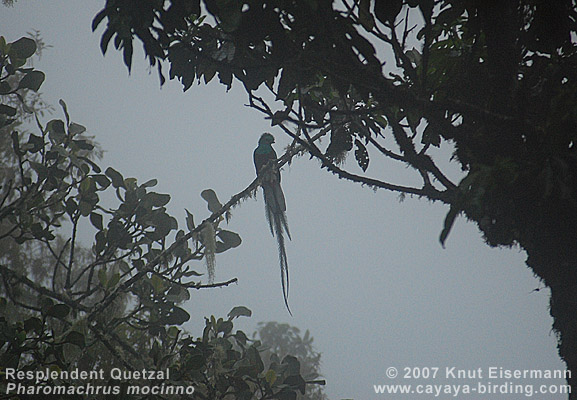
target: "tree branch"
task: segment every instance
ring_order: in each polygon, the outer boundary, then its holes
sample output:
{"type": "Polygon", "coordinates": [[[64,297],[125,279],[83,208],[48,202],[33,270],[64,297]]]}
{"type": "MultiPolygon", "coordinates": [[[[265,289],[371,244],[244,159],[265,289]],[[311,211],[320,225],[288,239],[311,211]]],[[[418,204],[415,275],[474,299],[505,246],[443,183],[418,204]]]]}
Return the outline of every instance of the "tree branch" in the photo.
{"type": "Polygon", "coordinates": [[[5,266],[0,264],[0,273],[6,274],[13,277],[13,278],[29,287],[38,293],[57,300],[75,309],[86,312],[90,311],[90,308],[83,305],[76,301],[72,300],[65,296],[54,291],[52,291],[36,283],[5,266]]]}
{"type": "Polygon", "coordinates": [[[239,282],[237,278],[233,278],[225,282],[222,282],[210,284],[186,284],[183,286],[190,288],[198,289],[209,288],[213,288],[229,286],[230,284],[239,282]]]}
{"type": "MultiPolygon", "coordinates": [[[[214,212],[200,224],[188,233],[173,242],[170,246],[159,253],[154,259],[150,261],[138,272],[132,277],[123,283],[119,285],[106,297],[101,301],[93,306],[89,311],[88,320],[91,321],[101,312],[113,302],[115,298],[124,292],[148,273],[154,273],[153,269],[176,250],[180,246],[201,232],[207,225],[216,221],[223,215],[243,200],[249,197],[260,184],[263,177],[272,166],[273,162],[263,168],[258,176],[244,189],[240,192],[232,196],[229,201],[218,210],[214,212]]],[[[292,146],[279,159],[277,165],[280,167],[288,162],[297,152],[302,149],[297,146],[292,146]]],[[[231,284],[236,278],[224,284],[231,284]]]]}
{"type": "MultiPolygon", "coordinates": [[[[278,126],[293,139],[307,150],[310,154],[319,159],[324,167],[341,178],[355,182],[365,184],[375,188],[381,188],[397,192],[426,197],[432,200],[439,200],[449,204],[450,196],[445,192],[441,192],[432,187],[416,188],[392,184],[372,178],[367,177],[354,174],[346,171],[337,166],[322,153],[314,143],[314,140],[306,141],[296,135],[282,123],[279,123],[278,126]]],[[[252,95],[251,99],[257,100],[261,105],[258,105],[253,102],[250,106],[266,114],[271,118],[273,114],[272,111],[263,99],[252,95]]]]}

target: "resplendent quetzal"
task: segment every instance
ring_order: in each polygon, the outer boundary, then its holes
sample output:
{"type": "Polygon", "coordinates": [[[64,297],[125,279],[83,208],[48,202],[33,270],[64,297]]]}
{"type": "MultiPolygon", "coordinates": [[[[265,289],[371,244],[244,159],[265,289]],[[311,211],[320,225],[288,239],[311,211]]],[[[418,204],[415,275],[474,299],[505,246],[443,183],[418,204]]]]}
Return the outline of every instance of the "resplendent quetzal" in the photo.
{"type": "Polygon", "coordinates": [[[286,208],[285,198],[280,185],[281,179],[280,171],[276,163],[277,159],[277,155],[272,145],[275,141],[274,137],[269,133],[263,133],[259,140],[258,145],[253,154],[254,164],[258,175],[264,167],[270,163],[268,170],[264,172],[261,182],[264,197],[266,216],[272,235],[276,237],[278,248],[281,273],[281,280],[285,305],[292,316],[288,303],[289,280],[288,263],[285,247],[284,232],[291,239],[285,212],[286,208]]]}

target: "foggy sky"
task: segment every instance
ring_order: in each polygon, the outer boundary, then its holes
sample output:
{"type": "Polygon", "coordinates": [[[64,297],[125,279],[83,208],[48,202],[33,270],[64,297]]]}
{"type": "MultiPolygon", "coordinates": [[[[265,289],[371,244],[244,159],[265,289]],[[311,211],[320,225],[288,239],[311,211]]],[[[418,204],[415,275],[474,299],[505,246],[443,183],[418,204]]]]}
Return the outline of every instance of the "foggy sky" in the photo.
{"type": "MultiPolygon", "coordinates": [[[[326,392],[331,399],[410,399],[408,395],[389,396],[374,394],[373,384],[416,383],[385,378],[385,369],[417,366],[471,368],[562,369],[548,311],[548,290],[534,291],[540,284],[524,264],[525,255],[517,249],[492,249],[484,244],[476,227],[459,217],[443,249],[438,240],[447,208],[410,197],[401,202],[396,194],[362,187],[320,170],[318,162],[303,156],[284,168],[282,181],[287,203],[287,214],[293,240],[287,244],[291,282],[289,300],[294,317],[289,316],[283,303],[275,239],[269,233],[260,190],[256,200],[249,199],[234,209],[228,229],[238,232],[244,241],[240,247],[217,256],[216,282],[238,277],[238,284],[227,288],[194,292],[185,307],[192,316],[186,328],[199,335],[204,324],[203,316],[224,316],[235,305],[245,305],[253,311],[253,318],[238,320],[237,327],[251,334],[259,321],[282,321],[312,332],[316,349],[322,353],[322,372],[327,381],[326,392]]],[[[289,139],[254,110],[244,106],[247,97],[237,81],[230,92],[217,83],[193,87],[184,94],[178,81],[169,81],[161,89],[155,71],[149,72],[141,51],[136,51],[130,76],[112,45],[104,58],[98,46],[102,29],[92,34],[91,21],[105,1],[39,1],[19,0],[12,8],[0,7],[0,33],[10,42],[37,28],[50,46],[35,66],[47,74],[42,90],[45,99],[56,107],[54,118],[62,118],[57,99],[66,100],[72,120],[86,126],[106,152],[101,165],[112,167],[142,182],[155,177],[160,181],[156,191],[172,195],[169,210],[184,228],[184,208],[190,209],[198,222],[210,215],[199,193],[206,188],[214,189],[223,203],[247,186],[254,178],[252,154],[261,133],[269,130],[276,138],[275,150],[281,154],[289,139]]],[[[389,175],[394,183],[405,183],[411,171],[400,167],[389,175]]],[[[384,165],[374,158],[367,173],[382,177],[384,165]]],[[[352,156],[344,166],[355,173],[360,171],[352,156]]],[[[496,396],[487,398],[522,399],[523,395],[496,396]]],[[[537,398],[563,399],[561,395],[537,398]]],[[[86,225],[85,238],[93,234],[86,225]]],[[[195,269],[205,272],[200,262],[195,269]]]]}

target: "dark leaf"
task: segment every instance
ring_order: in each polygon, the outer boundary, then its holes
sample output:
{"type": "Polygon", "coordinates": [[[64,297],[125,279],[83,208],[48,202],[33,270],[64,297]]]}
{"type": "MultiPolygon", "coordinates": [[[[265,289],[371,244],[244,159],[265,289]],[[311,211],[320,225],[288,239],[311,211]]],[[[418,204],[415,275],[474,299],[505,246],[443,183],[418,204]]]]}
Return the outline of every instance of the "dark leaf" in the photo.
{"type": "Polygon", "coordinates": [[[440,239],[439,239],[443,247],[453,225],[455,220],[459,213],[459,209],[453,206],[452,205],[449,211],[446,216],[444,223],[444,227],[440,235],[440,239]]]}
{"type": "Polygon", "coordinates": [[[65,203],[65,209],[68,215],[72,216],[77,210],[78,208],[78,206],[75,200],[71,198],[68,198],[65,203]]]}
{"type": "Polygon", "coordinates": [[[131,269],[131,268],[127,262],[123,260],[119,260],[118,263],[120,270],[124,273],[128,273],[131,269]]]}
{"type": "Polygon", "coordinates": [[[89,216],[90,214],[93,210],[94,209],[94,205],[92,203],[85,201],[81,200],[78,205],[80,213],[83,217],[89,216]]]}
{"type": "Polygon", "coordinates": [[[107,281],[107,277],[106,270],[103,268],[99,270],[97,275],[100,283],[102,286],[106,286],[107,281]]]}
{"type": "Polygon", "coordinates": [[[288,119],[289,111],[287,110],[280,110],[275,112],[271,119],[271,125],[274,126],[279,124],[283,122],[288,119]]]}
{"type": "Polygon", "coordinates": [[[174,307],[171,312],[170,315],[165,318],[164,323],[167,325],[180,325],[189,320],[190,316],[188,312],[187,312],[183,309],[179,307],[174,307]]]}
{"type": "Polygon", "coordinates": [[[85,140],[74,140],[73,142],[79,149],[91,151],[94,147],[94,145],[85,140]]]}
{"type": "Polygon", "coordinates": [[[24,328],[27,332],[32,331],[36,331],[34,332],[40,333],[42,330],[43,325],[41,320],[40,319],[35,317],[31,317],[24,321],[24,328]]]}
{"type": "Polygon", "coordinates": [[[12,43],[11,43],[9,55],[13,58],[26,59],[32,56],[36,51],[37,47],[36,42],[32,39],[25,37],[23,37],[12,43]]]}
{"type": "Polygon", "coordinates": [[[162,207],[167,204],[170,200],[170,195],[166,194],[161,194],[153,192],[149,193],[147,193],[146,198],[150,203],[152,205],[156,207],[162,207]]]}
{"type": "Polygon", "coordinates": [[[67,334],[64,340],[69,343],[73,344],[81,348],[85,346],[85,337],[82,333],[75,331],[71,331],[71,332],[67,334]]]}
{"type": "Polygon", "coordinates": [[[417,49],[413,48],[411,49],[406,51],[405,53],[407,57],[415,66],[419,66],[421,62],[422,56],[420,52],[417,49]]]}
{"type": "Polygon", "coordinates": [[[116,188],[125,187],[124,180],[123,176],[117,171],[112,168],[113,167],[108,167],[105,172],[106,175],[111,179],[112,183],[112,185],[116,188]]]}
{"type": "Polygon", "coordinates": [[[31,146],[28,150],[31,153],[35,153],[41,150],[44,146],[44,140],[42,137],[34,135],[35,134],[30,134],[28,142],[31,146]]]}
{"type": "Polygon", "coordinates": [[[220,230],[217,234],[218,236],[223,242],[231,247],[237,247],[241,244],[242,240],[240,236],[236,233],[231,231],[225,230],[220,230]]]}
{"type": "Polygon", "coordinates": [[[243,345],[246,345],[248,339],[245,333],[244,332],[239,330],[239,331],[236,332],[234,336],[237,341],[243,345]]]}
{"type": "Polygon", "coordinates": [[[123,43],[124,48],[123,55],[124,62],[130,73],[131,67],[133,50],[132,41],[129,39],[125,39],[124,38],[123,43]]]}
{"type": "Polygon", "coordinates": [[[95,243],[93,248],[94,252],[98,255],[99,254],[105,249],[106,245],[106,236],[104,232],[100,231],[95,235],[95,243]]]}
{"type": "Polygon", "coordinates": [[[233,323],[229,320],[227,321],[223,321],[219,324],[218,325],[218,332],[222,332],[226,335],[230,333],[232,331],[233,327],[233,323]]]}
{"type": "Polygon", "coordinates": [[[300,374],[296,374],[298,375],[293,375],[289,376],[285,379],[283,383],[291,386],[297,389],[303,394],[305,393],[306,386],[306,382],[305,381],[300,374]]]}
{"type": "Polygon", "coordinates": [[[12,89],[9,83],[5,81],[1,81],[3,82],[0,82],[0,95],[11,93],[12,89]]]}
{"type": "Polygon", "coordinates": [[[17,109],[8,105],[0,104],[0,114],[6,114],[4,115],[12,116],[16,115],[17,111],[17,109]]]}
{"type": "Polygon", "coordinates": [[[141,185],[141,187],[147,188],[149,187],[153,187],[157,185],[158,181],[155,179],[150,179],[150,180],[141,185]]]}
{"type": "Polygon", "coordinates": [[[217,253],[221,253],[233,247],[228,244],[220,241],[216,241],[216,245],[215,252],[217,253]]]}
{"type": "Polygon", "coordinates": [[[185,272],[184,271],[183,276],[187,277],[194,276],[201,276],[204,274],[200,273],[199,273],[193,270],[189,270],[185,272]]]}
{"type": "Polygon", "coordinates": [[[61,319],[63,319],[68,315],[70,311],[70,307],[68,305],[64,304],[54,304],[56,305],[49,306],[45,311],[46,315],[49,316],[61,319]]]}
{"type": "Polygon", "coordinates": [[[421,116],[417,114],[412,112],[408,112],[406,118],[411,130],[416,133],[416,130],[419,125],[421,120],[421,116]]]}
{"type": "Polygon", "coordinates": [[[82,125],[72,122],[71,124],[70,122],[69,131],[70,135],[73,136],[84,133],[86,131],[86,127],[85,127],[82,125]]]}
{"type": "Polygon", "coordinates": [[[92,22],[92,30],[95,31],[103,19],[107,16],[108,10],[108,9],[104,8],[106,9],[101,10],[94,18],[92,22]]]}
{"type": "Polygon", "coordinates": [[[107,288],[113,288],[117,285],[120,280],[120,273],[116,272],[117,273],[112,274],[111,278],[108,280],[107,284],[107,288]]]}
{"type": "Polygon", "coordinates": [[[288,355],[283,358],[282,363],[282,364],[286,365],[287,370],[286,368],[287,375],[291,376],[292,375],[299,375],[300,373],[300,363],[296,357],[289,355],[288,355]]]}
{"type": "Polygon", "coordinates": [[[290,92],[292,92],[295,86],[295,82],[289,69],[283,69],[281,77],[279,81],[277,95],[277,100],[282,100],[286,99],[290,92]]]}
{"type": "Polygon", "coordinates": [[[201,354],[194,354],[192,355],[187,357],[186,360],[186,369],[194,370],[198,370],[202,369],[205,365],[205,357],[201,354]]]}
{"type": "Polygon", "coordinates": [[[353,143],[351,135],[348,129],[344,127],[340,126],[331,130],[331,140],[329,145],[326,150],[326,155],[332,158],[337,158],[341,157],[353,148],[353,143]]]}
{"type": "Polygon", "coordinates": [[[228,90],[232,85],[232,77],[233,79],[232,72],[229,70],[222,70],[218,72],[219,79],[222,84],[226,85],[228,90]]]}
{"type": "Polygon", "coordinates": [[[69,123],[70,119],[68,111],[67,106],[64,100],[60,99],[59,102],[59,103],[61,106],[65,115],[67,126],[69,123]]]}
{"type": "Polygon", "coordinates": [[[106,189],[111,183],[111,182],[105,175],[99,174],[97,175],[92,175],[92,177],[94,180],[101,188],[106,189]]]}
{"type": "Polygon", "coordinates": [[[228,318],[231,320],[238,317],[243,316],[249,317],[252,315],[252,311],[246,307],[244,306],[235,306],[228,314],[228,318]]]}
{"type": "Polygon", "coordinates": [[[171,287],[166,296],[166,300],[176,303],[180,303],[186,301],[190,299],[190,295],[189,291],[185,288],[177,285],[175,285],[171,287]]]}
{"type": "Polygon", "coordinates": [[[379,21],[385,24],[389,22],[393,23],[395,21],[396,17],[401,10],[403,4],[402,0],[380,0],[375,1],[374,10],[375,15],[379,21]]]}
{"type": "Polygon", "coordinates": [[[213,212],[213,213],[221,209],[222,205],[218,199],[218,198],[214,190],[210,189],[205,190],[201,192],[201,197],[208,203],[208,207],[209,211],[213,212]]]}
{"type": "Polygon", "coordinates": [[[423,136],[421,142],[426,145],[428,144],[432,145],[436,147],[439,147],[441,142],[441,137],[438,131],[434,128],[432,124],[429,123],[425,129],[423,133],[423,136]]]}
{"type": "Polygon", "coordinates": [[[365,173],[367,169],[369,164],[369,157],[368,152],[366,148],[362,142],[356,138],[355,143],[356,147],[357,147],[355,151],[355,157],[356,159],[358,164],[365,173]]]}
{"type": "Polygon", "coordinates": [[[55,119],[50,121],[47,125],[47,129],[49,133],[50,138],[57,143],[63,143],[66,137],[65,125],[63,121],[58,119],[58,120],[55,119]]]}
{"type": "Polygon", "coordinates": [[[38,91],[43,82],[45,78],[45,74],[40,71],[32,71],[25,75],[19,82],[18,89],[30,89],[34,91],[38,91]]]}
{"type": "Polygon", "coordinates": [[[235,0],[222,0],[218,2],[219,6],[220,28],[225,32],[231,32],[235,31],[238,27],[241,21],[242,17],[241,7],[241,3],[235,0]]]}
{"type": "Polygon", "coordinates": [[[275,398],[278,400],[297,400],[297,394],[295,391],[289,390],[284,390],[277,394],[275,398]]]}
{"type": "Polygon", "coordinates": [[[374,18],[370,12],[370,6],[371,0],[360,0],[359,7],[359,21],[366,30],[370,31],[374,28],[375,24],[374,18]]]}
{"type": "MultiPolygon", "coordinates": [[[[94,162],[87,157],[82,156],[78,158],[84,161],[89,164],[96,173],[99,174],[101,171],[100,167],[94,162]]],[[[107,187],[110,183],[108,183],[107,187]]]]}
{"type": "Polygon", "coordinates": [[[149,222],[156,227],[155,234],[156,237],[153,239],[157,240],[164,237],[173,229],[177,229],[177,223],[175,219],[166,213],[158,211],[154,211],[151,215],[149,222]]]}
{"type": "Polygon", "coordinates": [[[104,55],[106,53],[108,45],[110,41],[114,34],[114,31],[111,29],[106,29],[101,38],[100,45],[101,51],[104,55]]]}
{"type": "Polygon", "coordinates": [[[35,162],[30,161],[29,163],[31,168],[35,171],[38,175],[39,180],[43,180],[47,178],[48,174],[48,168],[43,164],[35,162]]]}
{"type": "Polygon", "coordinates": [[[4,118],[0,117],[0,128],[2,128],[8,126],[16,121],[16,119],[12,118],[4,118]]]}
{"type": "Polygon", "coordinates": [[[103,218],[101,214],[95,213],[94,212],[90,214],[90,220],[93,226],[100,230],[104,229],[103,228],[103,218]]]}
{"type": "Polygon", "coordinates": [[[186,220],[187,228],[191,231],[195,229],[194,218],[192,214],[186,209],[185,209],[187,216],[186,215],[186,220]]]}

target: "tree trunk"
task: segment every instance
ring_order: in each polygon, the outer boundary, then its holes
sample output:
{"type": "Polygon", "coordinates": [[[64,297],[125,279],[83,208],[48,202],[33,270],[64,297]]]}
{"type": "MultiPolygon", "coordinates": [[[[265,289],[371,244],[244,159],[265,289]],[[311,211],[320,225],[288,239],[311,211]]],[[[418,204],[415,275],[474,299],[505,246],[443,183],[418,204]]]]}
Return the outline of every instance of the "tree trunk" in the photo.
{"type": "Polygon", "coordinates": [[[577,251],[576,247],[577,239],[576,225],[574,218],[564,218],[558,214],[556,219],[549,219],[546,227],[537,234],[531,244],[526,247],[528,253],[527,264],[551,291],[550,306],[550,313],[553,318],[553,329],[557,335],[559,355],[566,364],[571,376],[567,380],[571,388],[570,400],[577,400],[577,262],[577,251]]]}

